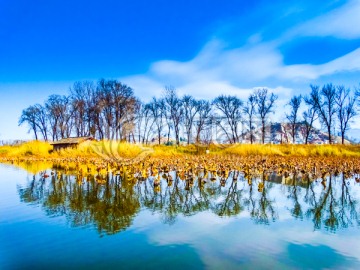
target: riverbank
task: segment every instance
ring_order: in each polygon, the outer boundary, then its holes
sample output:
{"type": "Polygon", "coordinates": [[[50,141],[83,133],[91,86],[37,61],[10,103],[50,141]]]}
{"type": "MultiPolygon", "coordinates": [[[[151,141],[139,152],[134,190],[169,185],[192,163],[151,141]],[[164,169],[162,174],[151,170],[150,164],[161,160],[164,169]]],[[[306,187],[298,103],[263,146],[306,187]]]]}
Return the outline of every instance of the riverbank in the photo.
{"type": "Polygon", "coordinates": [[[198,145],[180,146],[146,146],[110,141],[91,142],[81,145],[76,148],[63,149],[59,151],[53,151],[50,143],[34,141],[15,146],[6,146],[0,147],[0,162],[14,165],[25,169],[30,172],[35,173],[51,168],[77,172],[81,174],[100,174],[105,175],[109,172],[118,173],[126,168],[133,174],[141,172],[141,175],[154,175],[156,171],[167,172],[173,170],[185,174],[199,170],[217,172],[226,175],[231,171],[240,171],[246,174],[253,174],[260,175],[264,173],[268,174],[274,172],[278,174],[311,175],[321,177],[332,173],[337,174],[341,172],[347,175],[360,175],[360,146],[324,145],[247,145],[243,144],[231,145],[211,145],[207,147],[198,145]]]}

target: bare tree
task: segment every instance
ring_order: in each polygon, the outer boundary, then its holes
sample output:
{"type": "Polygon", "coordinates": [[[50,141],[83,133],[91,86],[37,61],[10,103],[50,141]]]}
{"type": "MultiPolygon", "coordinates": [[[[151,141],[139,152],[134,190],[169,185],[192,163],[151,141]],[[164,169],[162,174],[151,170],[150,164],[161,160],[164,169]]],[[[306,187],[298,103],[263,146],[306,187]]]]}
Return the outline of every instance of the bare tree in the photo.
{"type": "Polygon", "coordinates": [[[278,96],[273,93],[269,94],[267,88],[262,88],[264,89],[259,89],[255,91],[257,110],[257,114],[259,115],[261,122],[262,128],[261,126],[262,140],[263,145],[265,141],[265,134],[266,118],[273,110],[274,104],[278,97],[278,96]]]}
{"type": "Polygon", "coordinates": [[[187,143],[189,146],[192,133],[192,131],[194,119],[199,109],[198,103],[193,97],[189,95],[185,95],[182,99],[182,103],[184,112],[184,118],[183,123],[184,121],[185,132],[187,136],[187,143]]]}
{"type": "Polygon", "coordinates": [[[94,125],[94,113],[93,115],[95,104],[94,106],[95,98],[94,99],[95,91],[95,87],[92,81],[85,81],[83,82],[75,82],[73,86],[70,89],[70,96],[73,113],[73,119],[75,131],[76,136],[89,136],[94,125]]]}
{"type": "Polygon", "coordinates": [[[164,119],[166,116],[166,108],[165,101],[163,98],[157,99],[154,96],[152,100],[149,104],[149,108],[152,114],[153,119],[154,117],[154,122],[156,129],[156,130],[158,141],[159,146],[161,142],[161,133],[164,127],[164,119]]]}
{"type": "Polygon", "coordinates": [[[209,126],[209,122],[211,117],[211,110],[212,110],[210,102],[205,100],[201,100],[197,102],[198,110],[198,117],[196,122],[195,120],[196,136],[196,142],[199,143],[200,141],[201,134],[205,129],[208,124],[209,126]]]}
{"type": "Polygon", "coordinates": [[[48,122],[46,109],[41,105],[40,104],[36,104],[34,107],[36,108],[35,119],[36,119],[36,123],[45,141],[48,141],[48,122]]]}
{"type": "Polygon", "coordinates": [[[144,114],[144,105],[141,101],[138,105],[136,112],[135,118],[136,120],[136,131],[138,139],[138,143],[141,143],[142,139],[142,129],[144,114]]]}
{"type": "Polygon", "coordinates": [[[319,117],[319,119],[323,126],[325,126],[327,130],[329,139],[329,144],[333,143],[332,139],[331,130],[333,126],[334,118],[337,110],[336,107],[336,88],[332,84],[328,84],[323,86],[320,91],[319,86],[310,85],[311,91],[310,96],[305,99],[306,103],[315,109],[319,117]]]}
{"type": "Polygon", "coordinates": [[[152,116],[151,108],[149,104],[145,104],[142,108],[143,112],[143,117],[144,121],[143,128],[142,142],[144,145],[144,143],[148,144],[149,136],[152,130],[152,126],[154,125],[154,119],[152,116]]]}
{"type": "MultiPolygon", "coordinates": [[[[169,117],[173,125],[175,134],[176,144],[179,145],[180,143],[180,139],[179,135],[180,131],[180,124],[182,120],[183,114],[183,109],[181,99],[178,98],[175,87],[170,86],[166,86],[165,89],[165,101],[169,111],[169,117]]],[[[170,125],[169,127],[169,132],[170,130],[170,125]]]]}
{"type": "Polygon", "coordinates": [[[135,98],[133,102],[131,102],[131,104],[132,108],[125,113],[124,117],[124,121],[121,128],[121,134],[122,140],[128,140],[130,143],[131,139],[134,143],[136,142],[135,135],[136,124],[137,120],[137,116],[136,112],[140,111],[141,104],[140,100],[139,100],[135,98]]]}
{"type": "Polygon", "coordinates": [[[349,123],[353,117],[355,117],[358,113],[356,109],[356,107],[357,93],[351,94],[351,92],[349,88],[346,89],[344,86],[340,85],[341,86],[337,86],[336,90],[335,101],[337,105],[337,109],[336,113],[338,121],[339,121],[339,125],[341,136],[342,144],[344,144],[345,138],[345,134],[349,127],[349,123]]]}
{"type": "MultiPolygon", "coordinates": [[[[97,92],[98,97],[97,104],[97,115],[102,118],[102,126],[104,127],[105,137],[114,139],[114,138],[122,140],[126,139],[126,135],[122,133],[124,130],[123,125],[125,125],[129,119],[133,118],[128,116],[135,113],[136,104],[138,101],[135,97],[132,89],[126,85],[121,83],[116,80],[106,80],[102,79],[98,81],[97,92]]],[[[98,128],[101,129],[100,125],[98,128]]]]}
{"type": "Polygon", "coordinates": [[[213,104],[223,115],[225,118],[225,125],[220,120],[219,123],[220,127],[225,133],[229,139],[231,143],[236,143],[239,139],[239,131],[238,133],[239,124],[241,121],[241,115],[243,102],[235,96],[229,96],[221,95],[214,99],[213,104]],[[227,128],[228,127],[230,128],[231,134],[228,133],[227,128]]]}
{"type": "Polygon", "coordinates": [[[255,128],[254,121],[255,123],[256,109],[256,105],[257,103],[255,94],[252,94],[249,96],[243,111],[246,115],[247,116],[245,122],[248,126],[249,128],[250,138],[250,142],[252,145],[255,140],[254,132],[255,128]]]}
{"type": "Polygon", "coordinates": [[[288,119],[290,126],[290,133],[292,138],[292,142],[295,143],[296,132],[298,124],[298,111],[300,107],[302,99],[302,96],[301,95],[297,96],[292,97],[290,101],[287,105],[291,106],[291,110],[290,114],[286,114],[286,118],[288,119]]]}
{"type": "Polygon", "coordinates": [[[36,116],[37,110],[35,106],[31,106],[23,110],[19,120],[19,126],[23,124],[23,123],[27,123],[33,131],[35,136],[35,139],[38,140],[37,130],[38,128],[36,121],[36,116]]]}
{"type": "Polygon", "coordinates": [[[310,107],[307,111],[303,112],[303,125],[305,141],[305,144],[308,144],[308,141],[309,137],[313,130],[313,126],[314,122],[317,118],[316,114],[316,110],[312,107],[310,107]]]}
{"type": "Polygon", "coordinates": [[[69,98],[65,96],[55,95],[51,95],[46,102],[45,106],[48,113],[49,121],[51,128],[52,140],[57,140],[61,138],[69,137],[71,133],[71,125],[72,113],[69,98]]]}
{"type": "Polygon", "coordinates": [[[124,125],[128,125],[128,121],[135,112],[136,103],[138,102],[134,95],[133,89],[130,87],[117,81],[113,81],[113,95],[115,111],[114,119],[115,121],[114,126],[114,130],[116,138],[121,140],[126,139],[126,135],[124,131],[124,125]]]}

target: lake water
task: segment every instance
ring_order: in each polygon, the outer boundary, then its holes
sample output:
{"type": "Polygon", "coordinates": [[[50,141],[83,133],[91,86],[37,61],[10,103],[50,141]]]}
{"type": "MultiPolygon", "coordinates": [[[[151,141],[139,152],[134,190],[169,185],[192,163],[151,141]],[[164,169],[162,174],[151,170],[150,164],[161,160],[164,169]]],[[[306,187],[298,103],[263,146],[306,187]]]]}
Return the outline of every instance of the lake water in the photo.
{"type": "Polygon", "coordinates": [[[162,179],[160,185],[154,189],[153,179],[135,182],[111,175],[102,180],[98,178],[78,179],[74,176],[56,173],[45,178],[38,174],[34,175],[16,167],[0,164],[0,269],[157,269],[161,268],[182,269],[360,269],[360,185],[353,178],[344,180],[342,175],[329,177],[324,181],[310,181],[272,176],[268,181],[262,182],[259,178],[252,179],[251,183],[240,174],[235,181],[231,177],[221,184],[219,179],[203,183],[184,181],[176,178],[171,182],[162,179]]]}

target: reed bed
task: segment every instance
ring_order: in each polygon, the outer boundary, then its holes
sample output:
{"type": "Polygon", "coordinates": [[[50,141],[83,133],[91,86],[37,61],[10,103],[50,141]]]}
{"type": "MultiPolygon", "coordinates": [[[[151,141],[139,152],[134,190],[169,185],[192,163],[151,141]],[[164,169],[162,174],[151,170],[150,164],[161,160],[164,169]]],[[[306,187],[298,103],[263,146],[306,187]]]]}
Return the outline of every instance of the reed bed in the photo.
{"type": "Polygon", "coordinates": [[[179,157],[196,155],[225,155],[248,156],[264,156],[269,157],[273,156],[284,157],[290,156],[299,157],[360,157],[360,145],[273,145],[269,144],[265,145],[253,144],[215,145],[216,144],[206,145],[168,146],[162,145],[146,146],[138,144],[132,144],[124,142],[110,141],[96,141],[84,143],[75,148],[69,148],[58,151],[53,151],[51,146],[48,142],[35,141],[31,141],[20,145],[12,146],[0,146],[0,158],[17,159],[44,158],[48,159],[77,158],[122,159],[134,159],[140,155],[144,154],[156,158],[163,158],[179,157]]]}

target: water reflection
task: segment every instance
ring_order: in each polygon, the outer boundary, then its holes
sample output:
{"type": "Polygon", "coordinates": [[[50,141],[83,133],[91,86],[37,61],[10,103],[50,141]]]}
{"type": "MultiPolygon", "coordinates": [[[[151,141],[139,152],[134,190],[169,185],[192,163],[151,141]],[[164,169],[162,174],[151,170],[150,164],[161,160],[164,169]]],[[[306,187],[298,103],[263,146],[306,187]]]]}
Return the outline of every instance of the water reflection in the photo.
{"type": "Polygon", "coordinates": [[[18,187],[21,200],[24,202],[41,204],[48,215],[53,216],[65,215],[73,226],[84,226],[90,224],[95,224],[101,234],[102,231],[111,234],[116,233],[130,226],[133,218],[140,208],[139,196],[134,189],[132,183],[119,176],[108,176],[102,179],[104,184],[99,184],[95,176],[89,176],[85,178],[79,178],[75,176],[62,174],[59,171],[48,178],[41,175],[35,175],[26,187],[18,187]]]}
{"type": "Polygon", "coordinates": [[[359,198],[360,185],[352,178],[340,173],[327,176],[317,179],[311,179],[309,174],[290,174],[280,175],[274,172],[254,175],[244,172],[233,170],[215,173],[203,170],[183,174],[174,170],[160,171],[156,174],[132,172],[122,169],[112,173],[85,174],[81,171],[76,173],[58,169],[44,171],[34,175],[25,186],[18,186],[18,192],[22,202],[41,205],[48,216],[65,216],[72,226],[83,226],[94,225],[101,234],[114,234],[126,229],[132,224],[134,218],[140,210],[147,209],[155,213],[159,213],[163,222],[169,224],[175,223],[178,215],[193,215],[200,212],[208,211],[220,217],[227,217],[232,216],[243,217],[249,216],[255,223],[268,225],[278,220],[280,216],[301,220],[305,219],[312,221],[315,229],[325,229],[335,232],[337,229],[360,225],[358,197],[359,198]]]}

